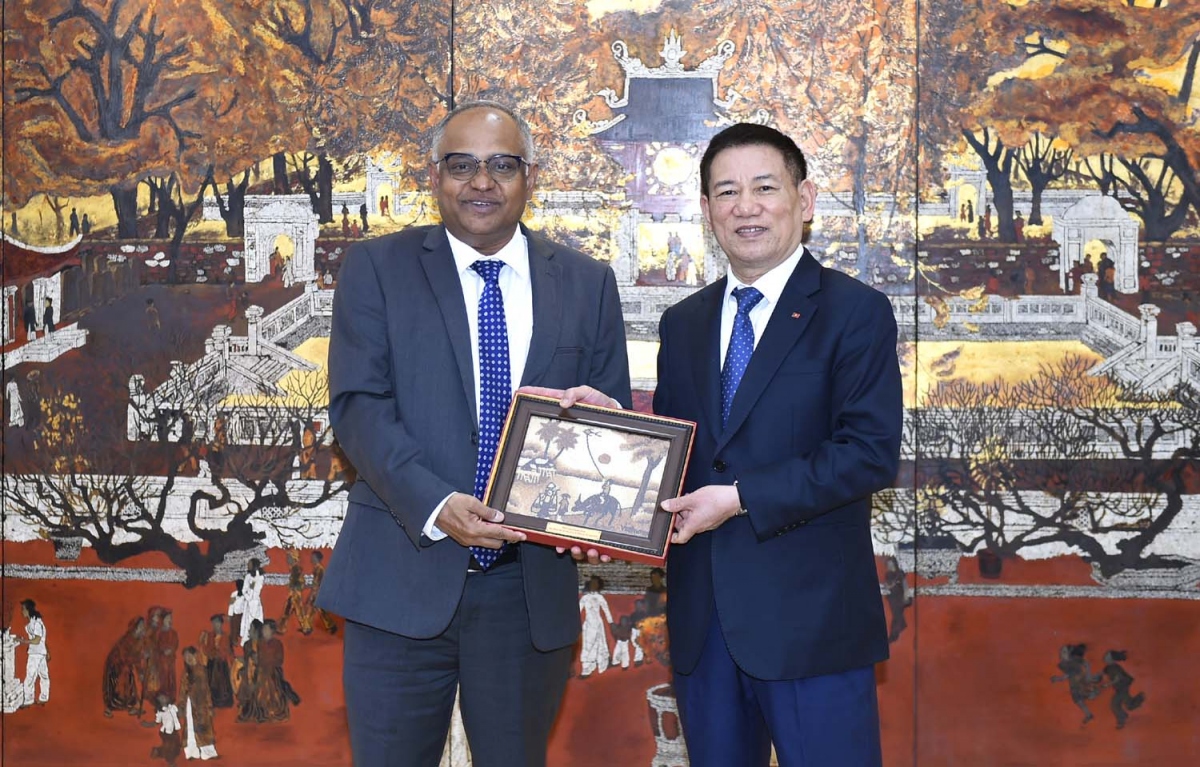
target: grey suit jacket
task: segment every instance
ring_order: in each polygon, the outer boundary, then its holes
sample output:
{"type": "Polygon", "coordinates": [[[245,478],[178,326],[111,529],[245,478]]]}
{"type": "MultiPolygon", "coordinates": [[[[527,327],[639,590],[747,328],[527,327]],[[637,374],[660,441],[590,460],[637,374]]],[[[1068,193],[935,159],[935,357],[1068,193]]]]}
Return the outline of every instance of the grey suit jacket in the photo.
{"type": "MultiPolygon", "coordinates": [[[[469,550],[449,538],[433,543],[421,531],[434,508],[451,492],[472,493],[477,453],[476,395],[466,305],[445,230],[439,226],[414,228],[352,246],[340,271],[334,304],[329,357],[332,429],[359,476],[350,493],[348,509],[318,600],[318,606],[361,623],[417,639],[437,636],[448,626],[463,592],[469,550]]],[[[534,311],[533,334],[521,384],[561,388],[589,384],[630,406],[630,386],[624,328],[614,275],[607,265],[527,231],[534,311]]],[[[579,632],[575,562],[547,547],[523,543],[521,560],[534,644],[543,651],[573,643],[579,632]]]]}

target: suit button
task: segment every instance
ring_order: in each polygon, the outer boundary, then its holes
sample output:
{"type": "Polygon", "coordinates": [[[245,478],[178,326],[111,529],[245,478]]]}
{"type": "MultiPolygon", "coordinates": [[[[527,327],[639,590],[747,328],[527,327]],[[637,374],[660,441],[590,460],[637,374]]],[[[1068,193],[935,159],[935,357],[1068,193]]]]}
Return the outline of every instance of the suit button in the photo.
{"type": "Polygon", "coordinates": [[[478,434],[475,430],[471,434],[471,444],[474,446],[478,446],[478,434]]]}
{"type": "Polygon", "coordinates": [[[722,460],[718,459],[713,462],[712,466],[712,470],[718,473],[722,473],[727,469],[727,464],[722,460]]]}

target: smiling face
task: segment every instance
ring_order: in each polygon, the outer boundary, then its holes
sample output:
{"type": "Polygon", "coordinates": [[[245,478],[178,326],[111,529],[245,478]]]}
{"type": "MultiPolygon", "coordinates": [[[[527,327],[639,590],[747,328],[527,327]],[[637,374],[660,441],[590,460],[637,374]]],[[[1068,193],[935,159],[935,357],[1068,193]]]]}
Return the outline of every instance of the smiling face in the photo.
{"type": "Polygon", "coordinates": [[[754,144],[727,148],[716,155],[712,162],[709,187],[701,197],[701,208],[716,238],[727,255],[733,272],[743,283],[750,284],[760,276],[787,259],[802,244],[805,222],[812,220],[816,194],[815,187],[806,179],[797,183],[786,166],[783,155],[772,146],[754,144]]]}
{"type": "MultiPolygon", "coordinates": [[[[534,188],[538,166],[523,167],[512,180],[496,182],[482,164],[473,178],[463,181],[451,178],[443,163],[429,165],[430,183],[437,199],[443,223],[453,236],[485,255],[495,254],[512,238],[534,188]]],[[[471,154],[483,163],[493,155],[502,154],[524,157],[525,152],[518,127],[511,117],[494,109],[483,107],[461,112],[449,122],[437,150],[439,157],[452,153],[471,154]]]]}

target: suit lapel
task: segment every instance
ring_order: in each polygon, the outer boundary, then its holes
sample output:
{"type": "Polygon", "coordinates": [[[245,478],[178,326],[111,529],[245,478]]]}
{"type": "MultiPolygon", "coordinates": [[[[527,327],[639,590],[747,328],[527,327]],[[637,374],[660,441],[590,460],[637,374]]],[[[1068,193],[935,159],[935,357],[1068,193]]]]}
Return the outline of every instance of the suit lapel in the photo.
{"type": "Polygon", "coordinates": [[[690,358],[695,366],[693,377],[703,410],[703,420],[708,423],[714,439],[721,437],[720,410],[720,353],[721,311],[727,279],[723,278],[712,286],[702,290],[693,325],[697,332],[687,334],[691,341],[690,358]]]}
{"type": "Polygon", "coordinates": [[[734,397],[728,421],[718,441],[719,452],[742,424],[784,360],[794,347],[820,305],[814,296],[820,289],[820,265],[806,249],[785,287],[778,304],[773,310],[767,326],[751,357],[734,397]]]}
{"type": "Polygon", "coordinates": [[[474,379],[473,356],[461,282],[444,228],[436,227],[429,232],[423,244],[425,249],[421,254],[421,262],[432,290],[450,340],[464,392],[474,421],[478,421],[474,379]]]}
{"type": "Polygon", "coordinates": [[[554,260],[554,248],[549,242],[523,228],[527,241],[533,305],[533,329],[526,363],[520,379],[522,385],[528,385],[537,380],[549,364],[557,347],[562,311],[562,269],[560,264],[554,260]]]}

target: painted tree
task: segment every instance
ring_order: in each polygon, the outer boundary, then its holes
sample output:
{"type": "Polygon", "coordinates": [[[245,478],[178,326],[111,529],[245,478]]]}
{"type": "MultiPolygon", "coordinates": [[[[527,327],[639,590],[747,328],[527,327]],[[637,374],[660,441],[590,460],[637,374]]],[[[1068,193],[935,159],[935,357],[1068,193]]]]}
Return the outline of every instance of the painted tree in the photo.
{"type": "Polygon", "coordinates": [[[5,189],[8,205],[21,205],[39,190],[68,197],[110,193],[118,219],[118,237],[137,237],[137,186],[144,177],[178,174],[182,185],[195,190],[209,165],[220,162],[204,141],[231,129],[219,119],[229,99],[219,68],[237,35],[210,12],[208,4],[193,0],[151,3],[135,0],[49,0],[6,15],[6,126],[15,126],[5,142],[5,189]]]}
{"type": "Polygon", "coordinates": [[[631,516],[636,515],[641,509],[646,499],[655,469],[667,458],[666,440],[652,435],[631,434],[625,435],[622,446],[622,450],[632,463],[645,462],[642,477],[635,497],[631,507],[631,516]]]}
{"type": "Polygon", "coordinates": [[[1019,150],[1016,159],[1020,171],[1031,187],[1031,208],[1028,224],[1039,226],[1044,223],[1041,208],[1043,194],[1049,184],[1066,176],[1072,167],[1073,153],[1072,149],[1035,130],[1033,134],[1019,150]]]}
{"type": "Polygon", "coordinates": [[[998,231],[1001,239],[1015,240],[1015,228],[1012,221],[1012,177],[1018,149],[1023,142],[1007,143],[992,126],[988,115],[978,108],[994,74],[1019,67],[1030,57],[1018,9],[1004,3],[969,2],[961,4],[945,3],[923,8],[921,30],[919,66],[921,86],[918,97],[921,130],[919,136],[922,168],[930,179],[941,177],[945,163],[958,160],[963,154],[975,156],[983,165],[997,210],[998,231]]]}
{"type": "Polygon", "coordinates": [[[280,72],[270,83],[272,98],[286,107],[291,117],[277,124],[274,152],[287,152],[285,163],[275,154],[274,167],[277,189],[298,183],[312,199],[314,210],[324,224],[334,220],[332,195],[338,169],[353,175],[362,153],[384,147],[402,157],[408,167],[422,170],[407,176],[416,187],[425,166],[421,145],[424,134],[439,117],[439,107],[448,100],[443,74],[448,66],[447,35],[435,32],[449,29],[448,7],[437,4],[414,4],[391,0],[325,3],[314,0],[281,0],[267,9],[255,32],[280,72]]]}
{"type": "Polygon", "coordinates": [[[623,169],[594,142],[576,122],[575,114],[582,108],[593,114],[602,112],[604,103],[596,94],[605,84],[620,82],[623,75],[598,75],[619,69],[609,49],[612,39],[600,34],[580,34],[589,27],[587,6],[579,3],[543,4],[533,11],[528,3],[511,0],[463,5],[455,17],[455,103],[482,97],[511,104],[529,123],[534,134],[539,170],[538,185],[544,190],[568,190],[591,189],[609,193],[622,188],[626,179],[623,169]]]}
{"type": "Polygon", "coordinates": [[[324,505],[348,488],[341,477],[328,473],[324,479],[298,479],[314,474],[305,463],[315,460],[314,447],[328,442],[327,386],[321,376],[291,387],[286,396],[252,404],[227,395],[222,378],[194,377],[179,410],[153,424],[154,434],[168,441],[124,440],[125,424],[108,412],[86,418],[76,395],[55,388],[43,393],[39,427],[17,466],[8,471],[0,495],[6,511],[40,530],[49,540],[82,539],[103,563],[114,564],[143,553],[159,552],[184,571],[186,587],[205,584],[227,556],[259,545],[270,536],[291,545],[329,533],[315,528],[305,512],[324,505]],[[250,444],[228,444],[226,425],[238,418],[255,424],[250,444]]]}
{"type": "Polygon", "coordinates": [[[564,428],[559,421],[552,419],[544,419],[544,421],[538,428],[536,433],[538,438],[543,442],[544,447],[542,457],[547,459],[551,449],[564,432],[564,428]]]}
{"type": "Polygon", "coordinates": [[[1078,552],[1105,578],[1123,571],[1155,568],[1178,569],[1190,563],[1184,558],[1156,550],[1154,545],[1179,517],[1188,485],[1196,481],[1194,463],[1200,455],[1200,410],[1194,390],[1184,388],[1160,396],[1087,374],[1090,362],[1070,356],[1021,383],[949,381],[932,390],[918,439],[922,453],[918,463],[918,507],[936,514],[937,529],[953,534],[966,551],[987,549],[1004,556],[1046,546],[1078,552]],[[1112,492],[1115,487],[1133,492],[1112,492]]]}
{"type": "Polygon", "coordinates": [[[1023,139],[1032,129],[1058,138],[1056,145],[1068,147],[1077,162],[1071,175],[1091,181],[1144,220],[1147,240],[1164,240],[1184,223],[1189,207],[1196,204],[1197,135],[1188,112],[1199,58],[1200,14],[1191,4],[1109,3],[1098,0],[1076,0],[1070,3],[1030,2],[1020,9],[1024,45],[1032,63],[1040,58],[1041,64],[1004,73],[977,106],[1009,141],[1023,139]]]}
{"type": "Polygon", "coordinates": [[[807,121],[818,126],[817,165],[826,167],[835,191],[848,191],[858,249],[857,273],[863,273],[871,260],[867,245],[892,233],[886,225],[873,232],[869,228],[870,220],[912,215],[911,194],[916,185],[915,102],[916,52],[916,3],[862,0],[852,3],[822,3],[808,15],[807,28],[778,30],[810,41],[805,47],[779,46],[807,76],[802,90],[808,101],[807,121]],[[868,212],[868,193],[882,192],[894,200],[886,210],[868,212]]]}
{"type": "Polygon", "coordinates": [[[557,451],[551,462],[555,464],[562,453],[573,449],[578,445],[579,439],[579,435],[575,429],[570,427],[564,427],[554,439],[554,445],[557,451]]]}

